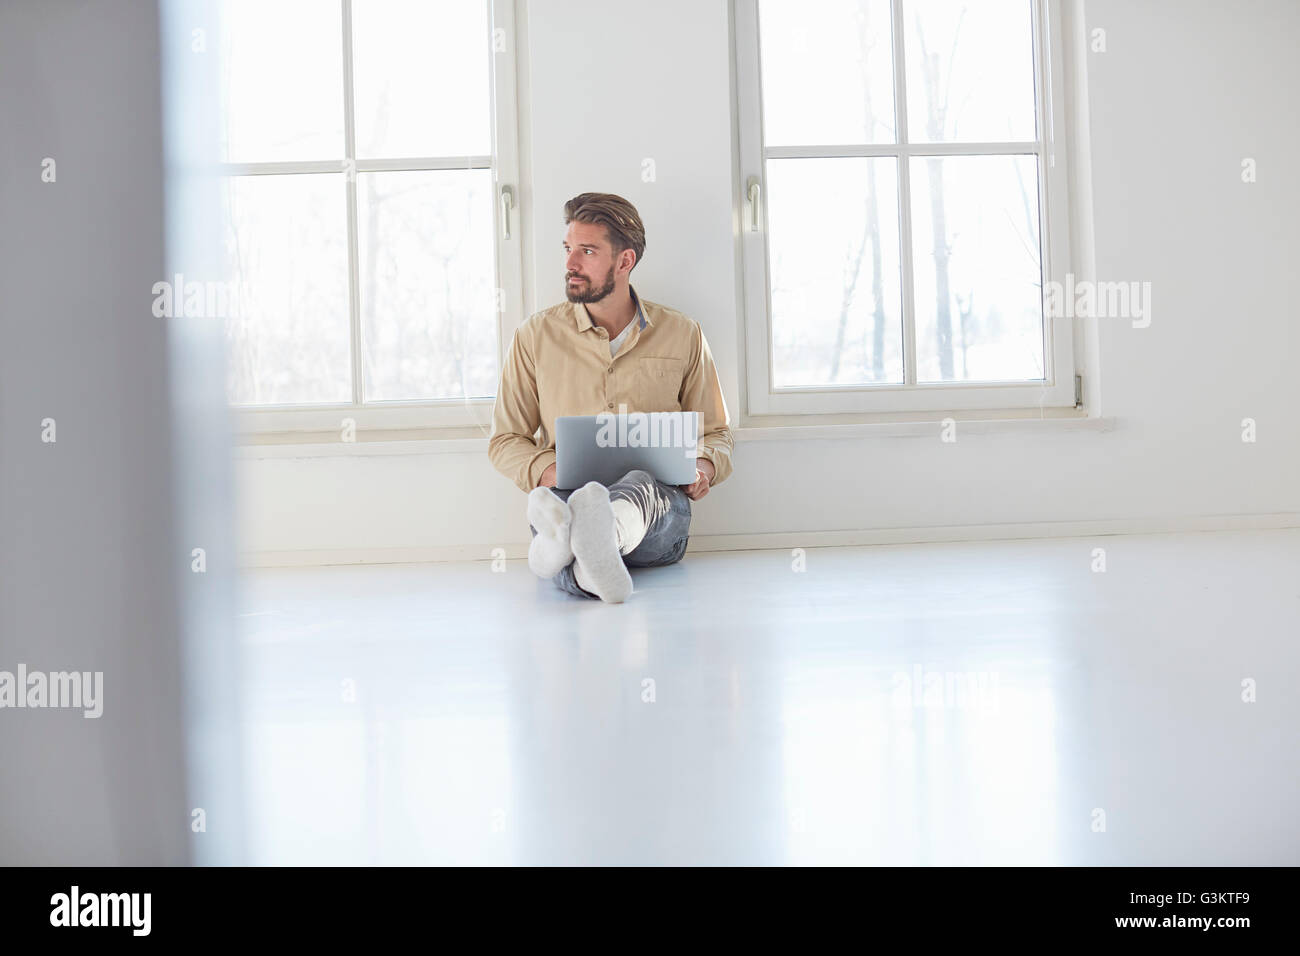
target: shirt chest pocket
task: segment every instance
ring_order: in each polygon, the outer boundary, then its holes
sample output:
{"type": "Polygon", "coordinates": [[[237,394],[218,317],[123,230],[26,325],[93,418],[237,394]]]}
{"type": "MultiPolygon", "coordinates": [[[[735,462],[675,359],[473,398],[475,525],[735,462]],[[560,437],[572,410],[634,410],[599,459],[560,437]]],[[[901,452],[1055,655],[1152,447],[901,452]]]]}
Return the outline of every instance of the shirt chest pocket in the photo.
{"type": "Polygon", "coordinates": [[[680,358],[640,357],[628,361],[629,379],[629,404],[640,410],[648,412],[681,410],[677,399],[682,386],[684,363],[680,358]]]}

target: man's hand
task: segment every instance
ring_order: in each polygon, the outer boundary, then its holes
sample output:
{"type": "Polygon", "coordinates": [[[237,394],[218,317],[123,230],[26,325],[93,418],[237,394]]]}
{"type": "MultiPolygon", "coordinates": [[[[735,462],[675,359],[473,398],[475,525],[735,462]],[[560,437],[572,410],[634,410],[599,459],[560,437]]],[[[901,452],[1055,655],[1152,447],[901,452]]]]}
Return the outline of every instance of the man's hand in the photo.
{"type": "Polygon", "coordinates": [[[712,479],[716,474],[716,470],[711,462],[703,458],[697,458],[697,465],[696,482],[684,487],[687,495],[691,500],[698,500],[706,495],[710,488],[712,479]]]}
{"type": "Polygon", "coordinates": [[[539,480],[538,487],[555,487],[556,483],[556,463],[551,463],[542,474],[539,480]]]}

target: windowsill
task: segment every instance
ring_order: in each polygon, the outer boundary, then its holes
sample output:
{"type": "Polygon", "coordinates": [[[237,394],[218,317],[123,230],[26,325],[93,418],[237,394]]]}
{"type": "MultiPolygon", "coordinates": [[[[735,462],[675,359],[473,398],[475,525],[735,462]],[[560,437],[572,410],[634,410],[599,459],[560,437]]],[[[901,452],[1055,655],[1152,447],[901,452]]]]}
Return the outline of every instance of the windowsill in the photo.
{"type": "MultiPolygon", "coordinates": [[[[1001,411],[996,418],[982,412],[952,412],[929,417],[911,416],[912,420],[826,421],[825,416],[810,424],[754,418],[732,429],[736,442],[934,437],[944,418],[957,420],[960,434],[1026,434],[1070,431],[1107,432],[1113,430],[1115,418],[1090,416],[1080,409],[1001,411]]],[[[422,429],[358,429],[356,442],[338,441],[336,432],[283,432],[242,435],[234,450],[236,459],[359,457],[397,455],[486,454],[489,430],[472,428],[422,429]]]]}
{"type": "Polygon", "coordinates": [[[1115,419],[1090,416],[1084,408],[974,410],[907,413],[884,413],[876,415],[820,415],[811,420],[797,416],[747,416],[741,427],[734,429],[738,441],[933,436],[944,421],[950,419],[958,423],[961,434],[984,434],[1026,432],[1041,429],[1064,430],[1110,431],[1115,419]]]}

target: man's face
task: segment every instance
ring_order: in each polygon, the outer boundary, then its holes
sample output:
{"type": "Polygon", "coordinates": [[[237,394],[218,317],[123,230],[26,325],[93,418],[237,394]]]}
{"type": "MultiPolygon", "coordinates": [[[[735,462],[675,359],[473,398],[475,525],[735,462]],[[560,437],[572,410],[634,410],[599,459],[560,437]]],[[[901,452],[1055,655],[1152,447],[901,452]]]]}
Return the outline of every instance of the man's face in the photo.
{"type": "Polygon", "coordinates": [[[587,303],[600,301],[615,290],[618,263],[603,225],[574,221],[569,224],[565,235],[566,271],[565,276],[566,294],[569,301],[587,303]]]}

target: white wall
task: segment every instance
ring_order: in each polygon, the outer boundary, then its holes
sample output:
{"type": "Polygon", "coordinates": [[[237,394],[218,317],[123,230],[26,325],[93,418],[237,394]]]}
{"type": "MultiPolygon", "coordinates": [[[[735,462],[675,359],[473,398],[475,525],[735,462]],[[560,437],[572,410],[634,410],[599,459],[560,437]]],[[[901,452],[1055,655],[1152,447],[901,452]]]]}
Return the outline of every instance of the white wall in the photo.
{"type": "MultiPolygon", "coordinates": [[[[956,444],[940,443],[935,428],[907,438],[886,427],[877,435],[754,441],[738,430],[735,475],[696,506],[692,546],[708,545],[708,536],[1078,522],[1109,526],[1184,524],[1200,516],[1300,513],[1300,386],[1295,378],[1297,309],[1287,287],[1300,247],[1293,220],[1300,207],[1300,182],[1288,171],[1300,141],[1291,111],[1300,73],[1289,39],[1300,34],[1300,5],[1291,0],[1257,0],[1245,6],[1204,0],[1091,0],[1084,11],[1088,27],[1106,29],[1107,51],[1086,54],[1091,115],[1091,186],[1097,279],[1152,282],[1152,324],[1143,330],[1117,319],[1099,323],[1088,391],[1113,425],[1102,431],[1042,423],[983,434],[961,429],[956,444]],[[1244,156],[1258,160],[1259,182],[1243,185],[1238,172],[1244,156]],[[1259,423],[1256,444],[1240,441],[1240,421],[1249,416],[1259,423]]],[[[635,272],[638,291],[700,320],[711,343],[735,423],[741,416],[742,313],[735,242],[740,191],[734,165],[727,5],[721,0],[667,0],[653,4],[588,0],[531,0],[521,18],[524,182],[521,197],[531,248],[526,255],[530,311],[561,300],[561,205],[584,189],[619,192],[637,204],[648,229],[647,259],[635,272]],[[656,182],[641,182],[644,158],[656,160],[656,182]]],[[[364,455],[354,446],[320,458],[254,449],[239,460],[241,550],[264,561],[394,559],[525,552],[529,536],[521,493],[488,465],[485,440],[454,443],[433,454],[364,455]]]]}

